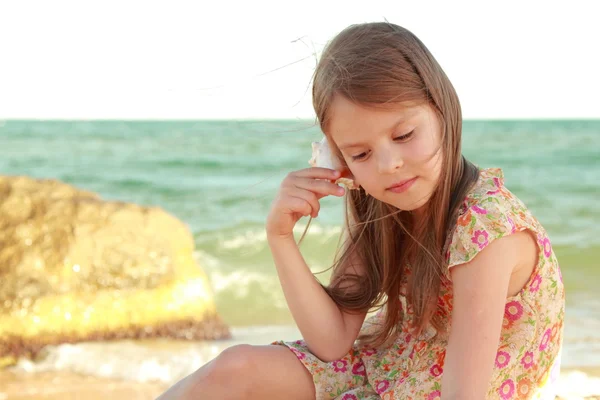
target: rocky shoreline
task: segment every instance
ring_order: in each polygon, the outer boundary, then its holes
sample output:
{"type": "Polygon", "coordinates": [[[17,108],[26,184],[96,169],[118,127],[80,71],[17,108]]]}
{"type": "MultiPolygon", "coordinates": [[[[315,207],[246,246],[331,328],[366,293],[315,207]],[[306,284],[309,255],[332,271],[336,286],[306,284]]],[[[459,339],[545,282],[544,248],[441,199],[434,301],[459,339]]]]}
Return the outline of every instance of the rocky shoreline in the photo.
{"type": "Polygon", "coordinates": [[[159,208],[101,199],[97,194],[82,190],[57,180],[32,178],[23,176],[0,176],[0,305],[0,367],[15,364],[19,358],[35,358],[46,345],[120,339],[163,338],[195,340],[230,338],[229,328],[217,314],[208,277],[194,259],[194,242],[191,232],[183,222],[159,208]]]}

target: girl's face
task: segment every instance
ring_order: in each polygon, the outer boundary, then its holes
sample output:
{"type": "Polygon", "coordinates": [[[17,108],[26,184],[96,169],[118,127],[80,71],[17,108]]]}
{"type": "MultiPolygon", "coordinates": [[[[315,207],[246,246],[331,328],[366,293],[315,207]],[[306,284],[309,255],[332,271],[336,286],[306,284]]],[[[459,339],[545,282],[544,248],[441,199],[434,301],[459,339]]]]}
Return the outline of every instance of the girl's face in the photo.
{"type": "Polygon", "coordinates": [[[328,127],[329,135],[340,150],[355,180],[368,194],[381,201],[406,211],[417,210],[427,203],[437,184],[440,174],[442,158],[441,139],[441,125],[432,107],[428,104],[420,105],[408,104],[392,109],[379,109],[369,108],[353,103],[342,96],[336,95],[331,106],[331,116],[328,127]]]}

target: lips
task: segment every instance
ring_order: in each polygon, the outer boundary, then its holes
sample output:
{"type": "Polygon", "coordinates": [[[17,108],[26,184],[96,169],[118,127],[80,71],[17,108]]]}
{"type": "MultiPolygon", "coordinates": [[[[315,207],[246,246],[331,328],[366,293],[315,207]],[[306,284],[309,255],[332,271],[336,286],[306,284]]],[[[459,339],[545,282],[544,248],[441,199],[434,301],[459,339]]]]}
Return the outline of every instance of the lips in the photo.
{"type": "Polygon", "coordinates": [[[396,188],[402,187],[408,184],[417,179],[417,177],[413,177],[415,178],[412,178],[400,181],[387,188],[387,190],[390,190],[396,188]]]}

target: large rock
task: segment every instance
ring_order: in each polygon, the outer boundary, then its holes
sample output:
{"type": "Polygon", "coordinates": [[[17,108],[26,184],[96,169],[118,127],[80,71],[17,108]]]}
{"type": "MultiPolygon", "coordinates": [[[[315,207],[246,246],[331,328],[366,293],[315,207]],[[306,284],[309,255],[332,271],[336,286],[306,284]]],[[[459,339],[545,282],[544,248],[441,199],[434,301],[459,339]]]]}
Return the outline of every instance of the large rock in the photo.
{"type": "Polygon", "coordinates": [[[229,330],[217,315],[207,277],[193,259],[193,239],[185,224],[160,209],[119,202],[101,200],[96,194],[80,190],[55,180],[37,180],[25,177],[0,177],[0,366],[11,364],[20,356],[33,357],[44,345],[82,341],[128,338],[166,337],[184,339],[213,339],[230,337],[229,330]]]}

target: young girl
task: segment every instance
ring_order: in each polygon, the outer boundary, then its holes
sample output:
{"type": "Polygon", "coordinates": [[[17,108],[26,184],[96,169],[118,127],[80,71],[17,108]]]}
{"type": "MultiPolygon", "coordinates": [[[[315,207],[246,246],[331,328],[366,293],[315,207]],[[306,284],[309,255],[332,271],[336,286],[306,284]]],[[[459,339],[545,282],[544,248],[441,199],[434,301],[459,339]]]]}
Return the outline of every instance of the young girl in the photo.
{"type": "Polygon", "coordinates": [[[284,179],[266,222],[268,240],[287,302],[304,339],[265,346],[237,346],[227,349],[214,360],[172,387],[161,399],[446,399],[554,399],[553,384],[558,373],[563,332],[564,290],[560,270],[546,231],[521,201],[505,187],[501,169],[478,169],[461,155],[462,116],[459,101],[450,81],[423,43],[408,30],[389,23],[369,23],[350,26],[337,35],[325,49],[314,75],[313,102],[320,126],[336,156],[360,188],[347,191],[345,237],[329,286],[320,285],[303,259],[291,230],[302,216],[318,216],[319,199],[327,195],[343,196],[344,189],[335,183],[340,171],[315,167],[292,172],[284,179]],[[366,319],[367,311],[378,311],[366,319]]]}

